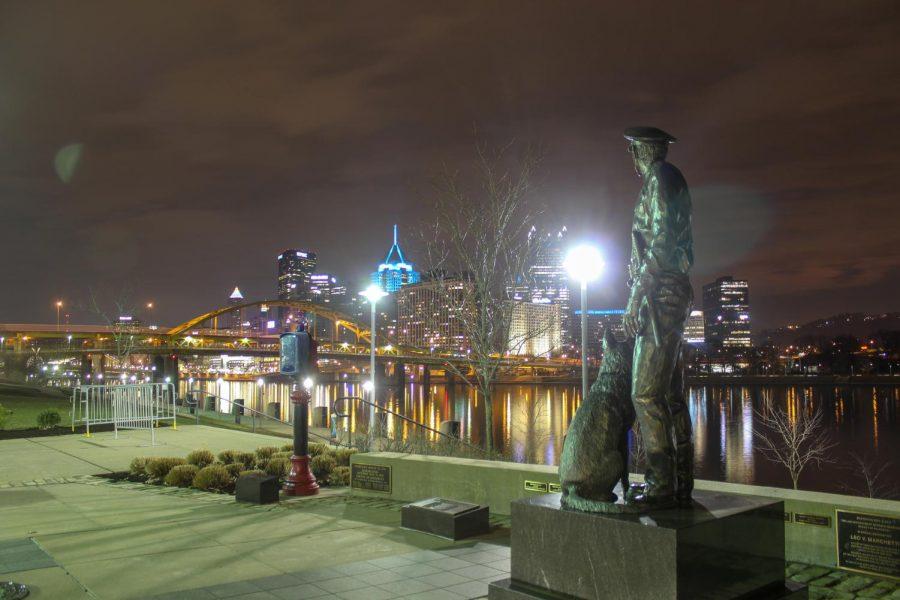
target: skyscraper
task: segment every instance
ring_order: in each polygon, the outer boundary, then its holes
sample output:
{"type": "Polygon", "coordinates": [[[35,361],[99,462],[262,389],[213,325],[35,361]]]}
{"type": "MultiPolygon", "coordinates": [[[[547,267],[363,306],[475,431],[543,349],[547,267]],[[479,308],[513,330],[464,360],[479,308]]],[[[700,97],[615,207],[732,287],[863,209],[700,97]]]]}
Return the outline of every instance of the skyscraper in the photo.
{"type": "Polygon", "coordinates": [[[337,278],[329,274],[319,273],[315,273],[310,276],[310,290],[311,296],[314,302],[322,304],[341,304],[345,301],[346,293],[346,287],[339,284],[337,278]]]}
{"type": "Polygon", "coordinates": [[[310,288],[310,278],[315,269],[317,260],[316,254],[308,251],[295,249],[289,249],[279,254],[277,261],[278,267],[278,298],[282,300],[300,300],[309,301],[313,299],[310,288]]]}
{"type": "MultiPolygon", "coordinates": [[[[236,308],[228,313],[229,317],[226,327],[237,330],[241,329],[242,319],[241,310],[236,308]]],[[[237,285],[229,298],[229,306],[237,306],[243,304],[244,298],[237,285]]]]}
{"type": "Polygon", "coordinates": [[[413,265],[407,262],[398,243],[398,232],[397,225],[393,227],[393,244],[383,262],[379,265],[378,270],[371,274],[371,281],[389,293],[395,292],[403,286],[417,283],[421,280],[420,273],[415,270],[413,265]]]}
{"type": "Polygon", "coordinates": [[[458,309],[467,294],[471,294],[471,283],[461,280],[448,280],[443,282],[429,281],[403,287],[396,293],[397,307],[397,340],[399,344],[438,351],[446,351],[463,354],[469,347],[469,340],[466,334],[461,314],[458,309]]]}
{"type": "MultiPolygon", "coordinates": [[[[599,358],[602,353],[602,342],[605,331],[609,329],[618,341],[624,341],[626,337],[623,323],[624,309],[588,309],[586,318],[588,334],[587,347],[588,356],[592,358],[599,358]]],[[[581,334],[580,326],[581,310],[574,310],[574,321],[575,326],[572,331],[572,338],[576,351],[580,350],[581,334]]]]}
{"type": "Polygon", "coordinates": [[[706,340],[705,334],[704,313],[702,310],[692,310],[686,324],[684,332],[684,341],[691,344],[704,344],[706,340]]]}
{"type": "MultiPolygon", "coordinates": [[[[560,336],[563,345],[570,345],[573,340],[572,335],[569,278],[563,264],[565,257],[567,234],[567,229],[564,225],[556,234],[547,233],[534,264],[529,267],[527,289],[519,287],[513,295],[514,299],[527,301],[538,304],[551,304],[560,306],[560,336]]],[[[529,236],[540,235],[533,226],[529,236]]]]}
{"type": "Polygon", "coordinates": [[[734,349],[751,347],[751,323],[749,301],[749,286],[747,280],[736,280],[731,276],[724,276],[703,287],[703,306],[706,340],[711,346],[734,349]]]}
{"type": "Polygon", "coordinates": [[[512,309],[510,321],[508,347],[510,354],[516,355],[539,356],[549,356],[560,349],[561,340],[560,331],[560,306],[553,304],[512,301],[512,309]]]}

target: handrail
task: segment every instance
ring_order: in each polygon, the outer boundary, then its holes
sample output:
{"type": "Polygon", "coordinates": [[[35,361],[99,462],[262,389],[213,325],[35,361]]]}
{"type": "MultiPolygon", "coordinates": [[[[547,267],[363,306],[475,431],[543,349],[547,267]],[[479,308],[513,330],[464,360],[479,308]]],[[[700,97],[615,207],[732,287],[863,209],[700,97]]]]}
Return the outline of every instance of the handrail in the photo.
{"type": "Polygon", "coordinates": [[[484,449],[469,443],[458,437],[447,434],[415,420],[405,416],[385,407],[364,399],[358,396],[341,396],[332,401],[332,415],[339,418],[348,418],[350,414],[337,412],[336,407],[338,402],[353,400],[370,406],[377,410],[391,414],[404,421],[425,429],[431,432],[439,435],[483,453],[486,453],[484,449]]]}
{"type": "MultiPolygon", "coordinates": [[[[266,414],[244,405],[237,405],[233,400],[222,397],[216,394],[207,392],[199,389],[191,389],[186,391],[186,397],[190,398],[190,395],[195,392],[206,396],[210,396],[231,404],[233,409],[234,406],[239,406],[245,410],[250,412],[253,417],[257,415],[264,419],[270,419],[291,427],[294,425],[291,422],[266,414]]],[[[331,444],[331,440],[312,431],[308,431],[310,435],[331,444]]],[[[197,414],[199,420],[199,400],[187,401],[188,406],[193,405],[198,408],[197,414]]]]}

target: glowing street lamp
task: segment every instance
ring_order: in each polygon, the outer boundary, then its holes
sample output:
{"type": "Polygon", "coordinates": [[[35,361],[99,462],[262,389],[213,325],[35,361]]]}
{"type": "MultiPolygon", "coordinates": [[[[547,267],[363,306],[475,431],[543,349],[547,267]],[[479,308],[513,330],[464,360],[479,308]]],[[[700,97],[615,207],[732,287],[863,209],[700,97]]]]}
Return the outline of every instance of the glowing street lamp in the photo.
{"type": "Polygon", "coordinates": [[[582,371],[582,401],[587,400],[588,390],[587,330],[587,283],[596,280],[602,274],[605,264],[602,255],[596,247],[585,244],[573,248],[568,254],[564,262],[564,266],[571,277],[579,281],[581,290],[581,349],[582,371]]]}
{"type": "MultiPolygon", "coordinates": [[[[370,350],[370,391],[369,389],[371,401],[374,403],[376,345],[376,307],[377,301],[388,294],[378,285],[372,284],[365,290],[359,293],[370,303],[371,309],[370,350]]],[[[374,406],[370,407],[369,432],[370,436],[374,434],[375,420],[374,406]]]]}
{"type": "Polygon", "coordinates": [[[57,331],[61,330],[60,329],[60,311],[63,305],[63,301],[59,300],[55,303],[57,315],[57,331]]]}

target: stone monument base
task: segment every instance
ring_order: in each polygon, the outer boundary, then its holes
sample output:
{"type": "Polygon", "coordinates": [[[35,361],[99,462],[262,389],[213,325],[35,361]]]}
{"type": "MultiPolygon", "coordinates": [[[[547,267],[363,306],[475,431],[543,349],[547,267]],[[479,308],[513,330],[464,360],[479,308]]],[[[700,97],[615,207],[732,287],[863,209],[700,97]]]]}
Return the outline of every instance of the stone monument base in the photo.
{"type": "Polygon", "coordinates": [[[560,507],[560,494],[548,494],[512,502],[511,578],[489,584],[490,600],[560,599],[564,598],[615,600],[764,600],[808,598],[804,587],[784,584],[784,502],[750,496],[696,491],[694,508],[655,510],[640,514],[605,514],[571,511],[560,507]]]}

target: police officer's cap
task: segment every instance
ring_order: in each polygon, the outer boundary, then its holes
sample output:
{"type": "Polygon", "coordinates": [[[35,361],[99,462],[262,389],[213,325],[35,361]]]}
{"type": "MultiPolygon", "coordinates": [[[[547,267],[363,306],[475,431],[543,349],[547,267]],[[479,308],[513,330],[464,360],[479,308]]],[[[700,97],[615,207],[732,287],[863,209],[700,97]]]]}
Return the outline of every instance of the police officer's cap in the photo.
{"type": "Polygon", "coordinates": [[[671,143],[676,141],[676,138],[663,130],[653,127],[637,126],[639,127],[631,127],[625,130],[624,137],[628,140],[634,142],[661,143],[671,143]]]}

